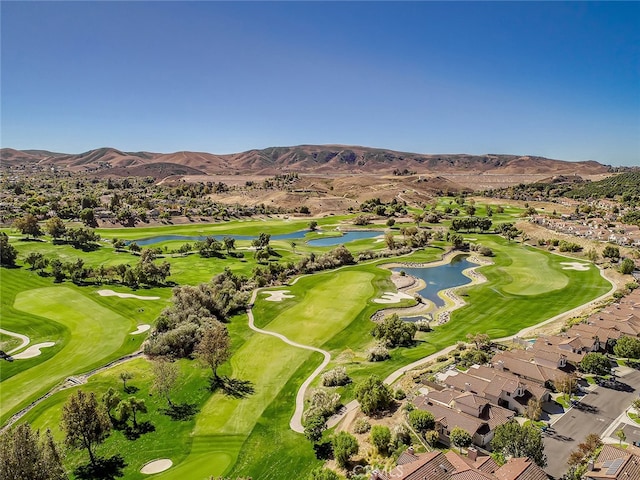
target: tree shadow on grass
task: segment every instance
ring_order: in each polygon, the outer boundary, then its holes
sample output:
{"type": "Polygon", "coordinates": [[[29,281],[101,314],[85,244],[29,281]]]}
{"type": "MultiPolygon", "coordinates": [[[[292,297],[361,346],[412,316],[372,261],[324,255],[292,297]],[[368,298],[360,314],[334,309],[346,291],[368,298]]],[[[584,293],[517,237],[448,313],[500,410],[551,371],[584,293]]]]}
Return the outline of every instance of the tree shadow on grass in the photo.
{"type": "Polygon", "coordinates": [[[123,470],[127,465],[122,456],[117,454],[108,458],[97,458],[94,465],[91,463],[77,467],[74,471],[74,475],[81,480],[111,480],[124,475],[123,470]]]}
{"type": "Polygon", "coordinates": [[[139,388],[135,386],[129,385],[127,385],[125,389],[124,387],[124,392],[128,394],[134,394],[139,391],[139,388]]]}
{"type": "Polygon", "coordinates": [[[183,421],[190,420],[198,411],[197,404],[192,404],[184,402],[186,403],[173,404],[167,408],[161,410],[162,413],[168,416],[173,420],[178,421],[183,421]]]}
{"type": "Polygon", "coordinates": [[[149,421],[145,421],[143,422],[139,422],[135,427],[127,425],[122,429],[124,436],[129,440],[135,440],[139,438],[142,434],[150,433],[155,431],[155,426],[149,421]]]}
{"type": "Polygon", "coordinates": [[[226,395],[236,398],[245,398],[255,393],[255,389],[252,382],[248,380],[244,380],[223,376],[225,377],[211,378],[210,381],[210,390],[215,391],[219,389],[226,395]]]}

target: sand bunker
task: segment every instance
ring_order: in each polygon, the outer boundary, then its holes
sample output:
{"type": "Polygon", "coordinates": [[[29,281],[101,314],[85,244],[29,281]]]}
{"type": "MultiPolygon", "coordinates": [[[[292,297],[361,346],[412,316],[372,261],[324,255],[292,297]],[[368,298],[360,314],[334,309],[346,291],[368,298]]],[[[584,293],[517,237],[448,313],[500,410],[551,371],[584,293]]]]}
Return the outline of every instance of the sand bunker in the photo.
{"type": "Polygon", "coordinates": [[[159,300],[161,297],[153,296],[141,296],[133,294],[123,293],[116,292],[112,290],[100,290],[96,292],[101,296],[116,296],[120,298],[133,298],[141,300],[159,300]]]}
{"type": "Polygon", "coordinates": [[[570,270],[585,271],[589,270],[589,264],[586,264],[578,262],[562,262],[559,264],[563,265],[563,269],[570,270]]]}
{"type": "Polygon", "coordinates": [[[414,297],[405,293],[401,292],[384,292],[381,298],[374,299],[373,302],[380,304],[388,304],[397,303],[404,299],[413,299],[414,297]]]}
{"type": "Polygon", "coordinates": [[[56,342],[42,342],[44,343],[35,344],[31,346],[22,352],[12,356],[14,360],[26,359],[36,357],[41,354],[41,348],[45,348],[54,346],[56,342]]]}
{"type": "Polygon", "coordinates": [[[136,330],[135,331],[130,333],[130,335],[137,335],[145,332],[149,330],[152,327],[148,324],[140,324],[142,325],[138,325],[136,330]]]}
{"type": "Polygon", "coordinates": [[[280,302],[286,299],[290,298],[294,298],[294,295],[286,295],[291,292],[288,290],[279,290],[277,291],[273,291],[261,292],[263,293],[270,296],[264,300],[268,301],[275,302],[280,302]]]}
{"type": "Polygon", "coordinates": [[[140,472],[144,474],[153,474],[161,472],[166,470],[170,468],[173,464],[170,459],[159,459],[147,463],[141,468],[140,472]]]}

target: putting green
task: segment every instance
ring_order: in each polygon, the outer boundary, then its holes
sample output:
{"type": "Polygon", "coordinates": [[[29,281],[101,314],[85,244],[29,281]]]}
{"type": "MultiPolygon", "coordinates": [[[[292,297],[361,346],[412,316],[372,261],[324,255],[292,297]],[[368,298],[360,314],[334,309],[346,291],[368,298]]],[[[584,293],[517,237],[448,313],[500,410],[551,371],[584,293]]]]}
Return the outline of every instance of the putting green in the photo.
{"type": "Polygon", "coordinates": [[[525,248],[515,248],[508,250],[511,262],[508,266],[498,268],[500,272],[504,277],[504,281],[509,281],[500,288],[507,294],[534,296],[561,289],[567,286],[569,282],[569,277],[563,273],[562,267],[559,263],[560,259],[541,252],[525,248]]]}
{"type": "MultiPolygon", "coordinates": [[[[21,292],[16,295],[14,305],[15,309],[52,320],[61,324],[68,328],[71,334],[67,343],[49,360],[19,373],[1,383],[2,393],[1,407],[3,421],[32,396],[44,393],[54,385],[70,375],[88,370],[92,367],[102,365],[109,356],[118,350],[129,337],[128,333],[135,328],[135,322],[99,304],[70,288],[60,286],[34,289],[21,292]]],[[[56,342],[62,339],[49,339],[56,342]]]]}

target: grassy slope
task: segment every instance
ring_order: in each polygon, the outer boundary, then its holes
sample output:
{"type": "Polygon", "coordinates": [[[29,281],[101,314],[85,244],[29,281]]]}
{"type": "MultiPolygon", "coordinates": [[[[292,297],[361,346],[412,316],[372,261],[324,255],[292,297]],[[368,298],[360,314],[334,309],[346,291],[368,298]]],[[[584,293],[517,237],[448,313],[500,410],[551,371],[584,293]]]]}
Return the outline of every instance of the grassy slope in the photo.
{"type": "MultiPolygon", "coordinates": [[[[79,388],[85,391],[94,391],[99,399],[109,387],[115,388],[123,399],[132,396],[145,400],[149,412],[138,416],[139,421],[150,420],[156,431],[143,435],[135,441],[128,440],[120,431],[114,431],[104,444],[97,448],[98,454],[107,456],[119,453],[124,456],[128,466],[125,470],[125,479],[140,479],[148,477],[139,473],[141,466],[156,458],[168,458],[177,463],[187,456],[191,448],[190,433],[195,423],[194,419],[183,421],[174,421],[160,411],[168,405],[163,397],[155,395],[150,388],[150,362],[143,359],[136,359],[108,370],[90,378],[88,383],[79,388]],[[123,393],[122,383],[118,378],[119,373],[126,370],[135,376],[127,384],[140,389],[131,395],[123,393]]],[[[192,362],[180,361],[181,376],[172,398],[175,403],[187,402],[201,406],[209,394],[207,388],[207,373],[204,369],[194,368],[192,362]]],[[[62,441],[64,437],[59,427],[62,406],[67,399],[78,388],[73,388],[58,393],[36,407],[26,415],[25,420],[31,422],[34,427],[43,430],[50,427],[56,439],[62,441]]],[[[89,460],[85,450],[77,451],[69,450],[66,464],[72,468],[89,460]]]]}
{"type": "MultiPolygon", "coordinates": [[[[139,347],[144,335],[130,337],[129,332],[134,330],[137,322],[132,315],[123,316],[118,310],[103,306],[76,289],[68,286],[54,286],[27,290],[17,293],[14,302],[15,310],[52,321],[56,324],[63,326],[69,335],[46,337],[46,340],[58,342],[59,346],[55,347],[54,357],[39,361],[36,368],[29,368],[18,359],[11,366],[24,369],[2,382],[2,419],[4,420],[18,408],[29,400],[44,393],[51,387],[70,375],[90,370],[139,347]],[[86,341],[89,339],[101,339],[96,342],[86,341]]],[[[139,306],[141,301],[132,300],[139,306]]],[[[26,331],[20,327],[19,332],[26,331]]]]}
{"type": "MultiPolygon", "coordinates": [[[[355,358],[343,355],[336,361],[345,363],[355,380],[374,371],[383,375],[406,363],[462,339],[468,331],[487,331],[495,337],[510,333],[579,304],[606,291],[608,287],[595,271],[581,272],[562,270],[557,264],[560,260],[538,251],[517,255],[519,248],[493,236],[473,235],[497,252],[496,265],[482,270],[493,284],[467,288],[468,299],[474,303],[454,313],[452,321],[426,336],[426,341],[414,348],[395,351],[391,361],[373,365],[359,360],[358,356],[371,341],[369,316],[379,307],[365,300],[389,288],[388,273],[372,265],[362,265],[339,271],[307,277],[289,288],[297,298],[280,303],[258,301],[255,310],[258,325],[290,335],[295,340],[329,349],[335,358],[349,349],[356,352],[355,358]],[[526,275],[516,273],[539,265],[543,258],[547,262],[545,281],[568,282],[564,288],[539,295],[515,286],[513,279],[526,285],[526,275]],[[359,306],[350,305],[342,314],[340,306],[353,283],[360,296],[359,306]],[[510,302],[495,302],[496,290],[510,302]],[[302,322],[307,309],[317,313],[302,322]],[[513,291],[525,291],[528,295],[513,295],[513,291]],[[323,288],[332,294],[323,297],[323,288]],[[309,321],[314,327],[306,329],[309,321]]],[[[172,437],[171,442],[192,447],[185,461],[159,478],[199,478],[209,473],[223,473],[234,463],[231,473],[266,478],[274,471],[293,477],[300,475],[316,464],[308,442],[287,428],[298,386],[320,361],[320,356],[286,346],[282,342],[249,332],[247,328],[235,320],[230,326],[235,345],[241,344],[226,373],[255,382],[256,394],[242,401],[215,394],[204,404],[202,414],[196,418],[193,440],[179,441],[180,435],[172,437]]],[[[213,259],[203,260],[195,256],[171,260],[176,277],[188,284],[207,274],[207,279],[226,262],[213,259]],[[194,274],[194,265],[201,266],[194,274]]],[[[427,252],[412,256],[411,261],[423,261],[436,259],[442,251],[431,249],[427,252]]],[[[253,263],[248,258],[246,263],[234,263],[234,270],[249,273],[253,263]]],[[[253,229],[252,233],[268,230],[247,222],[246,228],[253,229]]],[[[288,245],[283,242],[284,259],[296,259],[298,255],[284,252],[288,245]]],[[[135,234],[126,238],[142,238],[140,229],[126,231],[135,234]]],[[[358,249],[378,247],[364,240],[358,249]]],[[[348,399],[352,390],[343,389],[343,398],[348,399]]],[[[298,242],[297,252],[309,248],[298,242]]],[[[176,233],[176,227],[168,227],[166,233],[176,233]]],[[[46,416],[45,404],[38,411],[46,416]]],[[[289,224],[285,231],[298,230],[289,224]]],[[[182,460],[184,453],[171,458],[182,460]]],[[[50,280],[39,280],[50,287],[50,280]]],[[[117,232],[111,236],[126,237],[117,232]]],[[[132,473],[126,478],[139,478],[132,473]]],[[[136,455],[136,464],[142,460],[136,455]]],[[[3,309],[5,292],[3,285],[3,309]]]]}

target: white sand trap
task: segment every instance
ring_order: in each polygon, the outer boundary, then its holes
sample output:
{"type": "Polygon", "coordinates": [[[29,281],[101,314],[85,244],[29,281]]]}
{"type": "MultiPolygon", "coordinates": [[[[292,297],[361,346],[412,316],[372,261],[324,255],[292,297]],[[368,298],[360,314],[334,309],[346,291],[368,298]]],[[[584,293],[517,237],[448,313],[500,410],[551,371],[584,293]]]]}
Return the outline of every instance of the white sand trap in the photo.
{"type": "Polygon", "coordinates": [[[284,299],[293,298],[296,296],[287,294],[291,292],[288,290],[279,290],[277,291],[273,291],[261,292],[263,293],[270,296],[264,300],[268,301],[275,302],[280,302],[284,300],[284,299]]]}
{"type": "Polygon", "coordinates": [[[578,262],[562,262],[559,264],[563,265],[563,269],[570,270],[585,271],[589,270],[589,264],[585,264],[578,262]]]}
{"type": "Polygon", "coordinates": [[[35,357],[41,355],[41,348],[45,348],[54,346],[56,342],[42,342],[44,343],[35,344],[20,353],[13,355],[13,360],[27,359],[35,357]]]}
{"type": "Polygon", "coordinates": [[[381,298],[374,299],[373,302],[380,304],[388,304],[397,303],[404,299],[413,299],[414,297],[405,293],[401,292],[384,292],[381,298]]]}
{"type": "Polygon", "coordinates": [[[142,325],[138,325],[136,330],[135,331],[130,333],[130,335],[137,335],[145,332],[149,330],[152,327],[148,324],[140,324],[142,325]]]}
{"type": "Polygon", "coordinates": [[[153,296],[141,296],[133,294],[115,292],[115,291],[106,289],[108,290],[100,290],[96,292],[101,296],[116,296],[120,298],[132,298],[142,300],[159,300],[161,297],[153,296]]]}
{"type": "Polygon", "coordinates": [[[147,463],[141,468],[140,472],[144,474],[153,474],[157,473],[162,472],[170,468],[173,464],[170,459],[159,459],[147,463]]]}

